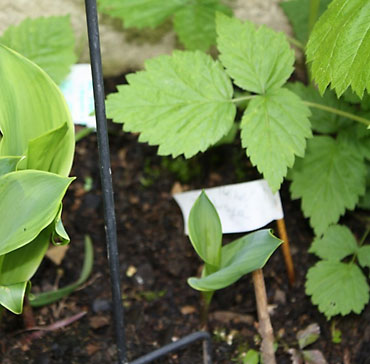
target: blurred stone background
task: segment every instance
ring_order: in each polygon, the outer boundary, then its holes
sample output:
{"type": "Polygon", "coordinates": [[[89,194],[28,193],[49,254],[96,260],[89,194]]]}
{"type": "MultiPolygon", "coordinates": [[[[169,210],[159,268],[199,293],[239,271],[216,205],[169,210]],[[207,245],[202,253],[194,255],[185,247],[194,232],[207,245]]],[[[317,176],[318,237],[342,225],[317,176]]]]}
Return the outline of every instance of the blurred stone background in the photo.
{"type": "MultiPolygon", "coordinates": [[[[145,30],[123,29],[121,21],[104,15],[100,15],[100,27],[104,72],[106,76],[113,76],[142,68],[144,60],[165,53],[169,53],[178,45],[172,29],[171,22],[167,22],[155,30],[149,29],[145,30]]],[[[63,15],[70,14],[76,37],[76,50],[80,63],[89,61],[85,17],[84,0],[39,0],[30,2],[29,0],[0,0],[0,35],[8,26],[17,24],[27,17],[35,18],[40,16],[63,15]]],[[[233,8],[235,16],[244,20],[248,19],[257,24],[265,24],[276,30],[291,33],[290,25],[279,5],[280,0],[228,0],[228,4],[233,8]]]]}

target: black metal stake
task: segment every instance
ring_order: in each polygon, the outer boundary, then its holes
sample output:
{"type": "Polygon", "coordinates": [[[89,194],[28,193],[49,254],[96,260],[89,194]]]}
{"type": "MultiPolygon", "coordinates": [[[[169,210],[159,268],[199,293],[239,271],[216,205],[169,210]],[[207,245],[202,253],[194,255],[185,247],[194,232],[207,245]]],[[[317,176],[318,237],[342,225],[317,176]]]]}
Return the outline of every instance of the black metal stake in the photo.
{"type": "Polygon", "coordinates": [[[126,353],[124,325],[124,316],[120,285],[119,264],[117,242],[117,234],[113,192],[111,172],[109,147],[106,116],[105,111],[105,98],[102,68],[99,33],[96,0],[85,0],[86,13],[93,84],[95,104],[95,111],[97,126],[97,135],[100,164],[100,173],[102,188],[107,248],[108,259],[110,268],[113,311],[119,364],[128,364],[126,353]]]}
{"type": "Polygon", "coordinates": [[[116,220],[115,213],[109,149],[106,114],[105,111],[105,98],[102,69],[97,11],[96,0],[85,0],[86,13],[92,74],[95,105],[95,111],[97,126],[97,135],[100,166],[100,174],[102,187],[106,236],[108,258],[110,269],[113,307],[113,313],[115,326],[118,356],[118,364],[145,364],[185,347],[201,339],[204,343],[203,360],[204,364],[212,364],[211,349],[211,338],[208,332],[196,332],[189,335],[137,359],[130,363],[128,362],[126,354],[126,346],[124,326],[124,313],[121,296],[117,239],[116,220]]]}

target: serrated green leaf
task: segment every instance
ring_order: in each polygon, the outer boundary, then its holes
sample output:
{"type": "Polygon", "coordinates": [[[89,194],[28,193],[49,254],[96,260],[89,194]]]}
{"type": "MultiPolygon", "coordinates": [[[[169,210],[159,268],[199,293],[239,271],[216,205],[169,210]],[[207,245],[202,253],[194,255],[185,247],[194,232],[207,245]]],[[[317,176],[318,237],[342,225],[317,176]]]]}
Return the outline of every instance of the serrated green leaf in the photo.
{"type": "Polygon", "coordinates": [[[358,314],[362,311],[365,305],[369,300],[369,287],[365,277],[358,266],[352,263],[344,263],[331,261],[321,261],[313,267],[309,269],[307,276],[306,287],[306,293],[312,297],[312,302],[318,306],[320,312],[324,313],[328,320],[333,316],[339,314],[346,315],[353,311],[358,314]]]}
{"type": "Polygon", "coordinates": [[[332,2],[316,24],[313,30],[308,43],[306,53],[308,62],[312,62],[312,74],[319,87],[321,93],[323,93],[330,83],[331,88],[335,90],[338,96],[342,95],[349,86],[361,99],[366,88],[370,93],[370,68],[368,67],[370,59],[370,2],[367,0],[334,0],[332,2]]]}
{"type": "Polygon", "coordinates": [[[359,248],[358,252],[358,256],[357,256],[359,263],[362,267],[366,267],[370,268],[370,246],[368,245],[367,245],[359,248]]]}
{"type": "Polygon", "coordinates": [[[174,28],[180,40],[188,50],[195,50],[197,49],[207,51],[211,45],[215,44],[216,40],[215,17],[216,11],[220,11],[226,14],[231,14],[231,10],[227,7],[220,4],[219,0],[196,0],[196,1],[187,5],[176,11],[174,18],[174,28]]]}
{"type": "Polygon", "coordinates": [[[45,172],[30,170],[9,173],[0,177],[0,219],[1,223],[0,236],[0,255],[6,254],[27,244],[34,240],[39,233],[54,220],[60,207],[60,203],[69,185],[73,179],[45,172]]]}
{"type": "MultiPolygon", "coordinates": [[[[335,94],[332,91],[328,90],[321,96],[317,89],[310,85],[306,86],[300,82],[293,83],[288,83],[286,87],[304,100],[307,101],[325,105],[336,109],[348,112],[353,112],[353,110],[350,106],[343,102],[339,101],[335,94]]],[[[311,114],[310,120],[312,125],[312,129],[320,133],[334,133],[338,131],[342,128],[353,124],[352,121],[339,115],[315,108],[310,108],[311,114]]]]}
{"type": "Polygon", "coordinates": [[[217,43],[220,53],[219,57],[227,72],[234,80],[235,84],[244,89],[253,92],[261,94],[278,89],[283,86],[293,71],[293,66],[295,58],[293,50],[290,47],[285,35],[274,31],[263,26],[256,30],[255,25],[248,21],[244,23],[235,18],[230,18],[218,12],[216,17],[217,43]]]}
{"type": "Polygon", "coordinates": [[[340,225],[333,225],[329,226],[322,237],[316,237],[311,246],[308,252],[314,253],[322,259],[332,260],[339,261],[346,257],[346,256],[355,254],[358,250],[358,246],[355,238],[350,230],[346,226],[340,225]]]}
{"type": "MultiPolygon", "coordinates": [[[[295,36],[298,40],[304,44],[307,42],[309,34],[309,18],[310,4],[310,0],[293,0],[289,1],[281,2],[280,4],[292,25],[295,36]]],[[[331,0],[321,0],[320,2],[318,14],[320,16],[326,9],[331,0]]]]}
{"type": "Polygon", "coordinates": [[[51,232],[51,228],[46,228],[30,243],[9,253],[4,255],[0,269],[0,286],[2,285],[7,286],[30,280],[35,273],[43,258],[49,245],[51,232]]]}
{"type": "Polygon", "coordinates": [[[13,156],[6,157],[0,156],[0,177],[5,174],[15,171],[19,162],[23,157],[13,156]]]}
{"type": "Polygon", "coordinates": [[[305,158],[301,161],[299,170],[293,170],[292,176],[291,193],[293,199],[302,198],[302,209],[305,216],[310,218],[310,223],[317,235],[323,234],[328,226],[337,222],[346,209],[353,209],[358,201],[360,196],[365,193],[365,189],[366,167],[362,156],[357,153],[356,149],[352,148],[348,145],[335,140],[328,136],[315,136],[313,139],[309,140],[305,158]]]}
{"type": "Polygon", "coordinates": [[[361,100],[355,93],[353,93],[351,89],[347,89],[344,93],[342,97],[345,101],[354,104],[360,104],[361,106],[361,110],[365,111],[369,111],[370,109],[370,97],[369,93],[365,92],[361,100]]]}
{"type": "Polygon", "coordinates": [[[306,145],[306,138],[311,137],[310,123],[308,119],[310,112],[308,108],[304,105],[298,96],[286,89],[282,88],[274,91],[269,91],[265,96],[257,96],[251,100],[243,116],[241,124],[241,137],[243,147],[247,148],[247,154],[250,158],[252,162],[264,176],[272,190],[275,192],[279,189],[284,177],[286,176],[288,167],[292,167],[296,156],[304,156],[306,145]]]}
{"type": "Polygon", "coordinates": [[[186,5],[187,1],[185,0],[134,0],[136,1],[128,0],[98,0],[99,7],[99,11],[108,15],[119,18],[124,21],[124,27],[131,27],[140,28],[149,27],[154,28],[163,22],[168,17],[174,14],[175,11],[186,5]]]}
{"type": "Polygon", "coordinates": [[[23,309],[23,301],[27,286],[27,282],[22,282],[13,285],[7,286],[0,286],[0,304],[12,312],[16,314],[20,314],[23,309]]]}
{"type": "Polygon", "coordinates": [[[54,159],[53,165],[59,174],[68,176],[72,164],[74,152],[74,126],[66,103],[60,90],[45,72],[29,60],[5,47],[0,44],[0,129],[3,136],[0,140],[0,156],[20,156],[25,155],[30,140],[37,138],[49,131],[67,123],[68,130],[54,159]]]}
{"type": "Polygon", "coordinates": [[[270,230],[261,230],[247,235],[233,242],[222,247],[221,254],[221,268],[214,273],[198,278],[193,277],[188,279],[188,283],[193,288],[202,291],[212,291],[224,288],[230,285],[239,279],[244,275],[249,273],[264,266],[269,258],[282,242],[271,234],[270,230]]]}
{"type": "Polygon", "coordinates": [[[188,158],[216,143],[230,130],[236,113],[236,108],[231,101],[233,90],[231,82],[219,62],[213,61],[211,57],[200,52],[183,52],[175,51],[172,56],[161,56],[146,62],[146,70],[127,76],[129,85],[118,86],[119,93],[109,95],[107,101],[107,113],[116,123],[124,123],[124,131],[141,132],[139,140],[154,145],[159,145],[158,154],[176,156],[183,154],[188,158]]]}
{"type": "Polygon", "coordinates": [[[70,21],[69,16],[52,16],[50,17],[42,17],[34,19],[27,18],[18,25],[9,27],[0,38],[0,42],[10,48],[16,51],[35,63],[48,73],[51,78],[58,84],[68,75],[70,68],[77,60],[74,50],[74,35],[70,21]]]}
{"type": "Polygon", "coordinates": [[[194,248],[203,261],[212,266],[217,267],[220,265],[222,237],[222,230],[220,218],[214,206],[203,190],[195,202],[190,212],[188,224],[189,232],[189,237],[194,248]]]}

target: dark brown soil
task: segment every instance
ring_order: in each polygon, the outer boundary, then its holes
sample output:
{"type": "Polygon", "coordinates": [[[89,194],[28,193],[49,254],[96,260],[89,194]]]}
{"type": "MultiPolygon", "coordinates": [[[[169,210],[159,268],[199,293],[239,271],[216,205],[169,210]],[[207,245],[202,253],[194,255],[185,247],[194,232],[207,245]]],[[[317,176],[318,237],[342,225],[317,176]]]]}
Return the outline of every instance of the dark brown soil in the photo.
{"type": "MultiPolygon", "coordinates": [[[[134,359],[163,345],[199,329],[200,295],[186,284],[186,278],[197,274],[201,263],[184,234],[181,212],[170,195],[175,182],[190,189],[234,183],[259,178],[257,173],[249,164],[238,142],[213,149],[186,164],[181,164],[183,176],[169,170],[168,161],[156,156],[156,149],[139,143],[135,136],[122,133],[113,125],[110,137],[113,178],[115,190],[121,282],[125,312],[128,359],[134,359]]],[[[65,199],[63,218],[65,226],[71,238],[71,244],[66,256],[59,268],[46,258],[33,281],[33,290],[49,289],[60,278],[58,285],[62,286],[77,280],[83,260],[83,243],[85,234],[90,234],[94,244],[95,261],[92,275],[88,283],[65,299],[52,305],[33,310],[37,326],[47,325],[85,310],[86,315],[69,326],[45,334],[42,338],[30,340],[28,333],[18,333],[23,327],[22,318],[6,313],[2,320],[0,355],[2,364],[33,363],[37,364],[58,363],[113,363],[117,360],[114,339],[113,321],[111,317],[109,272],[106,254],[101,195],[98,171],[98,157],[95,134],[78,142],[72,175],[77,176],[65,199]],[[90,191],[88,187],[90,178],[92,182],[90,191]]],[[[287,348],[297,348],[296,333],[311,323],[318,323],[321,329],[320,339],[309,348],[321,350],[329,364],[370,364],[370,309],[369,304],[361,315],[351,315],[328,322],[304,293],[305,274],[316,258],[307,252],[312,239],[312,233],[300,210],[299,202],[290,200],[287,181],[281,192],[296,271],[296,286],[289,288],[281,251],[276,252],[270,260],[264,270],[273,327],[278,338],[277,363],[291,363],[287,348]],[[334,321],[342,335],[341,344],[332,343],[331,327],[334,321]]],[[[232,364],[240,354],[248,348],[258,349],[257,321],[253,287],[250,275],[230,287],[217,292],[212,303],[209,329],[213,336],[215,364],[232,364]],[[227,311],[241,315],[232,321],[221,311],[227,311]]],[[[201,364],[201,345],[195,344],[188,348],[154,363],[201,364]]],[[[361,234],[356,217],[359,212],[345,218],[357,232],[361,234]]]]}

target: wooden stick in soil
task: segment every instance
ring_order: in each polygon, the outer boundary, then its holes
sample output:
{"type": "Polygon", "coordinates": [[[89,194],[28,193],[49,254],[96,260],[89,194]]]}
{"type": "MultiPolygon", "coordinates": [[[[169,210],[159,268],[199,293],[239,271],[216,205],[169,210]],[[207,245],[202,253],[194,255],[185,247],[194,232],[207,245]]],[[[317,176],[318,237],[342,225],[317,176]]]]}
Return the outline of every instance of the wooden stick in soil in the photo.
{"type": "Polygon", "coordinates": [[[277,226],[280,239],[283,241],[282,248],[285,264],[287,272],[290,285],[294,285],[295,279],[295,275],[293,262],[290,250],[289,240],[288,237],[284,218],[277,220],[277,226]]]}
{"type": "Polygon", "coordinates": [[[259,332],[262,338],[261,349],[260,347],[262,359],[264,364],[276,364],[275,354],[274,347],[274,336],[267,305],[267,297],[263,273],[260,268],[252,273],[253,277],[253,281],[255,293],[258,317],[259,323],[259,332]]]}
{"type": "Polygon", "coordinates": [[[29,302],[27,297],[25,297],[24,302],[23,313],[22,315],[25,329],[29,329],[36,326],[36,322],[33,314],[33,310],[29,302]]]}

